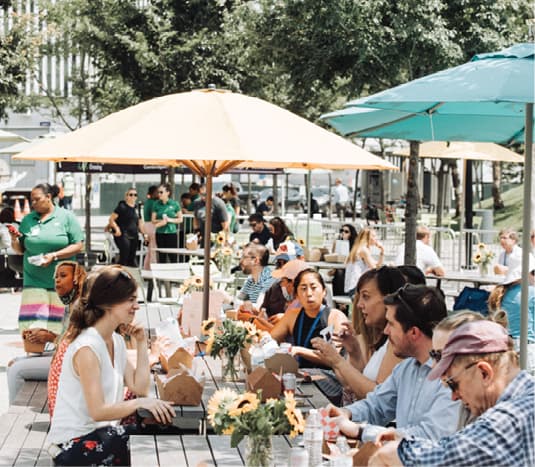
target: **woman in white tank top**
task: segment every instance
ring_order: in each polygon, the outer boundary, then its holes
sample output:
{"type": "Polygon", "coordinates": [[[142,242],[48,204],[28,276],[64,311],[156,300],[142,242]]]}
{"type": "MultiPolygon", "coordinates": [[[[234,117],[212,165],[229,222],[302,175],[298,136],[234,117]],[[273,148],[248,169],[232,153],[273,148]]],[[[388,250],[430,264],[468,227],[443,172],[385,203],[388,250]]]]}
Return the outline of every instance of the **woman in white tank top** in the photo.
{"type": "Polygon", "coordinates": [[[65,354],[57,392],[56,404],[47,441],[55,465],[130,465],[130,456],[128,444],[129,428],[118,424],[120,419],[133,413],[140,408],[148,409],[159,423],[170,423],[175,413],[171,405],[165,401],[144,397],[148,393],[150,381],[147,341],[143,328],[133,322],[136,311],[139,307],[137,300],[137,284],[129,273],[117,266],[111,266],[101,269],[87,296],[82,299],[80,306],[74,309],[70,318],[70,336],[73,340],[65,354]],[[135,369],[127,360],[125,341],[115,330],[119,328],[137,343],[137,361],[135,369]],[[137,399],[123,401],[124,385],[137,395],[137,399]]]}

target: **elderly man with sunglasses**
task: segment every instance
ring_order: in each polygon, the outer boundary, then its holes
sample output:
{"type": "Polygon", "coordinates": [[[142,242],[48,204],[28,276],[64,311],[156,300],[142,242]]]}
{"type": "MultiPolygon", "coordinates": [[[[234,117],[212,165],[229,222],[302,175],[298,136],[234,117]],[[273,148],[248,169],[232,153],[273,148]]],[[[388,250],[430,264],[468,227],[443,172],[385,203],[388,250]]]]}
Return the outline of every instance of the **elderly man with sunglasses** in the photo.
{"type": "Polygon", "coordinates": [[[377,442],[386,442],[374,456],[369,465],[423,465],[457,466],[461,465],[480,466],[535,466],[535,379],[528,372],[520,370],[512,342],[506,331],[501,325],[488,321],[478,321],[464,324],[451,334],[441,354],[441,359],[429,375],[429,379],[442,378],[444,384],[450,388],[452,400],[461,400],[474,416],[478,417],[463,430],[434,442],[410,437],[401,438],[393,432],[382,434],[377,442]]]}
{"type": "Polygon", "coordinates": [[[341,415],[339,422],[341,432],[349,436],[360,438],[364,441],[374,441],[377,435],[386,430],[385,426],[395,421],[398,432],[405,436],[415,436],[432,440],[437,440],[454,432],[458,424],[459,410],[459,403],[451,400],[449,392],[439,381],[431,381],[427,379],[432,367],[432,360],[429,355],[432,345],[432,331],[435,325],[447,315],[446,307],[443,297],[436,288],[419,285],[407,284],[396,292],[385,297],[387,323],[384,332],[388,337],[396,356],[405,359],[394,368],[391,375],[363,399],[341,409],[331,407],[331,416],[341,415]]]}

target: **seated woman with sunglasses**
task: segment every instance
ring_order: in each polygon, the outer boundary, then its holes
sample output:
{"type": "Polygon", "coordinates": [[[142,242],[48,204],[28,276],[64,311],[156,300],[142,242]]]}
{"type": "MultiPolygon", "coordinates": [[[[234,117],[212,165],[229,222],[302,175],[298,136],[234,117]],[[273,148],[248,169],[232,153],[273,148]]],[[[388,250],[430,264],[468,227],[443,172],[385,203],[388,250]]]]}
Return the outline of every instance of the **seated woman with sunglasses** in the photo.
{"type": "Polygon", "coordinates": [[[342,333],[333,338],[334,342],[344,347],[346,355],[342,356],[333,346],[321,339],[313,339],[312,344],[316,352],[324,362],[329,364],[344,387],[343,404],[349,404],[355,400],[362,399],[379,384],[383,382],[391,373],[393,369],[401,360],[394,355],[392,347],[383,331],[386,325],[386,308],[384,304],[384,298],[389,294],[393,293],[405,284],[405,280],[398,268],[385,266],[367,271],[361,276],[357,285],[354,303],[353,324],[343,323],[342,333]]]}
{"type": "Polygon", "coordinates": [[[137,205],[138,196],[136,188],[130,187],[125,194],[125,199],[120,201],[114,211],[111,215],[105,230],[112,232],[116,244],[119,249],[119,264],[132,267],[136,267],[136,253],[138,248],[139,238],[139,232],[144,235],[145,240],[148,240],[148,236],[145,231],[143,219],[138,216],[137,205]]]}
{"type": "Polygon", "coordinates": [[[136,311],[139,307],[137,300],[137,284],[133,277],[120,267],[108,266],[99,271],[87,296],[82,299],[81,306],[73,310],[70,321],[73,340],[65,353],[57,394],[56,404],[47,441],[55,465],[130,465],[129,440],[130,427],[119,426],[119,420],[141,408],[148,409],[159,423],[170,423],[175,413],[170,403],[156,399],[144,397],[148,392],[150,384],[150,374],[148,357],[147,340],[143,327],[133,322],[136,311]],[[135,367],[128,361],[124,339],[115,330],[120,326],[123,333],[136,341],[137,359],[135,367]],[[139,398],[123,401],[124,385],[128,386],[139,398]]]}

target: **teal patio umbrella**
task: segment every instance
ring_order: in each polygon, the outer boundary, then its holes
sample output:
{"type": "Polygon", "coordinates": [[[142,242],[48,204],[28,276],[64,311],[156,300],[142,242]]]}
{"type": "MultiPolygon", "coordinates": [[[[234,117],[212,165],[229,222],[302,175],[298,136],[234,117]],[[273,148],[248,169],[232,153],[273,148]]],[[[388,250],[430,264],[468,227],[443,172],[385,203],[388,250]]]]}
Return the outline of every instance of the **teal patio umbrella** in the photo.
{"type": "Polygon", "coordinates": [[[534,124],[533,107],[535,91],[534,72],[535,43],[521,43],[500,51],[475,55],[470,62],[423,77],[368,97],[348,102],[343,110],[321,116],[331,125],[347,136],[385,137],[419,141],[476,141],[509,144],[516,142],[525,142],[525,159],[523,237],[521,339],[521,365],[525,367],[526,362],[528,319],[528,277],[530,242],[531,213],[530,208],[533,159],[532,149],[534,124]]]}

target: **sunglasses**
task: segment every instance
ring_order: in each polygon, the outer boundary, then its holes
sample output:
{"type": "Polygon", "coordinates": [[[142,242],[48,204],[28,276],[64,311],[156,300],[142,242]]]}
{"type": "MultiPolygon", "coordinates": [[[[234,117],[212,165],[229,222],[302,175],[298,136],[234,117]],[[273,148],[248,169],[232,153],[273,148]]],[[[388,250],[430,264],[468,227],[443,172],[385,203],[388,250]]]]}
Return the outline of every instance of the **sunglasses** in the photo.
{"type": "Polygon", "coordinates": [[[350,234],[350,231],[347,229],[340,229],[340,231],[338,232],[343,233],[350,234]]]}
{"type": "Polygon", "coordinates": [[[417,323],[420,323],[421,320],[420,320],[418,315],[412,307],[403,297],[402,294],[405,290],[415,286],[412,284],[408,283],[403,286],[404,287],[399,288],[395,293],[394,291],[393,297],[398,299],[401,303],[413,316],[413,317],[417,323]]]}
{"type": "Polygon", "coordinates": [[[442,381],[448,387],[449,387],[452,392],[456,392],[458,390],[459,386],[459,382],[455,380],[457,378],[463,373],[470,368],[474,366],[478,363],[479,363],[479,359],[478,361],[475,361],[468,365],[463,369],[459,372],[457,374],[455,377],[449,377],[442,381]]]}
{"type": "Polygon", "coordinates": [[[136,197],[139,195],[136,193],[128,193],[128,196],[131,197],[136,197]]]}
{"type": "Polygon", "coordinates": [[[438,363],[440,361],[442,353],[442,350],[438,350],[432,349],[429,352],[429,356],[438,363]]]}

